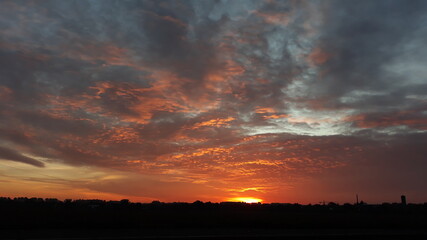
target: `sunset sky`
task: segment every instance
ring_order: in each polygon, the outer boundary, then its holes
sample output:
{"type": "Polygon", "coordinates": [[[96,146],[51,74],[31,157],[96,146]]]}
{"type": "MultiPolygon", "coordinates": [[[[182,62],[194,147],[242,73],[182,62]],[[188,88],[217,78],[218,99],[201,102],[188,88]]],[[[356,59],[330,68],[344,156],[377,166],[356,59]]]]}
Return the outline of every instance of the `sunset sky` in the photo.
{"type": "Polygon", "coordinates": [[[35,1],[0,1],[0,195],[10,197],[94,198],[112,200],[127,199],[144,202],[156,200],[167,202],[200,200],[216,202],[255,198],[267,202],[318,203],[322,201],[355,202],[355,195],[369,203],[398,202],[404,193],[410,202],[427,202],[427,1],[344,1],[205,0],[183,1],[46,1],[35,1]]]}

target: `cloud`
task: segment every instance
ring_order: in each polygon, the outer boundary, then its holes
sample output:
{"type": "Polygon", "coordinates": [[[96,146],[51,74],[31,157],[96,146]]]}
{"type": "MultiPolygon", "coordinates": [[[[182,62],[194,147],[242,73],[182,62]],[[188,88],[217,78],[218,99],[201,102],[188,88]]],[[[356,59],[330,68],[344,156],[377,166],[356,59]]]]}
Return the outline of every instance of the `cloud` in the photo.
{"type": "Polygon", "coordinates": [[[33,158],[28,157],[21,154],[13,150],[8,148],[0,147],[0,158],[6,160],[14,161],[29,164],[38,167],[44,167],[44,163],[33,158]]]}
{"type": "MultiPolygon", "coordinates": [[[[421,160],[403,161],[405,155],[424,153],[416,141],[423,141],[426,129],[425,43],[426,31],[424,25],[427,6],[423,1],[383,1],[354,3],[350,1],[132,1],[106,1],[86,2],[28,1],[3,1],[0,6],[0,141],[5,159],[43,166],[37,157],[43,157],[45,165],[61,163],[77,167],[96,167],[165,177],[154,181],[165,190],[148,189],[152,196],[166,194],[168,187],[191,188],[205,196],[202,186],[222,194],[229,193],[228,189],[269,189],[271,196],[283,190],[299,192],[292,188],[319,176],[325,181],[340,181],[346,171],[369,171],[364,177],[378,181],[391,178],[391,174],[377,175],[369,169],[382,169],[387,164],[372,157],[387,158],[393,165],[393,172],[403,169],[408,172],[425,168],[421,160]],[[324,172],[331,173],[330,178],[323,176],[324,172]],[[394,154],[376,154],[389,151],[394,154]]],[[[95,190],[119,193],[120,187],[108,190],[108,183],[89,184],[95,190]]],[[[128,181],[132,187],[119,194],[130,194],[138,179],[119,180],[117,187],[128,181]]],[[[406,176],[408,184],[421,178],[406,176]]]]}
{"type": "MultiPolygon", "coordinates": [[[[412,84],[406,80],[411,76],[400,76],[396,73],[392,74],[388,69],[390,65],[396,62],[409,52],[405,49],[409,45],[421,47],[421,43],[416,41],[419,36],[427,34],[421,24],[426,6],[422,1],[415,1],[410,4],[406,4],[401,1],[392,1],[387,4],[383,1],[367,3],[356,5],[349,1],[339,1],[335,7],[330,9],[328,13],[327,22],[320,31],[318,46],[314,52],[317,60],[323,62],[320,67],[322,75],[318,77],[322,80],[312,85],[320,96],[326,96],[335,98],[335,102],[340,96],[344,96],[355,90],[389,93],[398,90],[398,85],[412,84]],[[327,61],[318,56],[329,56],[327,61]]],[[[398,104],[404,96],[400,96],[387,104],[398,104]]],[[[352,107],[364,109],[364,105],[355,103],[352,107]]],[[[372,103],[381,106],[387,106],[372,99],[372,103]]]]}

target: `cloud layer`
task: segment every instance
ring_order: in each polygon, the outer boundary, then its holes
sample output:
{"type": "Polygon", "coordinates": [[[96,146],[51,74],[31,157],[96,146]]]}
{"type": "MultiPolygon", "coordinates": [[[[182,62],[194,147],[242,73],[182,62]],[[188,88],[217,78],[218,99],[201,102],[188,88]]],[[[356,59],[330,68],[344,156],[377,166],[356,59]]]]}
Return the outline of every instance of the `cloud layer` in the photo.
{"type": "MultiPolygon", "coordinates": [[[[356,191],[379,194],[372,200],[383,201],[406,192],[417,201],[425,201],[426,178],[420,171],[426,169],[427,116],[426,43],[427,2],[421,1],[378,1],[372,2],[336,1],[256,1],[1,1],[0,10],[0,159],[48,168],[52,164],[64,164],[78,169],[91,167],[126,172],[136,176],[117,180],[87,181],[69,186],[131,196],[189,201],[193,198],[224,200],[228,197],[258,197],[268,201],[317,201],[320,193],[342,202],[356,191]],[[156,181],[142,192],[137,186],[139,181],[156,181]],[[166,193],[173,188],[185,189],[186,196],[166,193]],[[124,191],[123,185],[134,186],[124,191]]],[[[15,181],[24,177],[14,176],[15,181]]]]}

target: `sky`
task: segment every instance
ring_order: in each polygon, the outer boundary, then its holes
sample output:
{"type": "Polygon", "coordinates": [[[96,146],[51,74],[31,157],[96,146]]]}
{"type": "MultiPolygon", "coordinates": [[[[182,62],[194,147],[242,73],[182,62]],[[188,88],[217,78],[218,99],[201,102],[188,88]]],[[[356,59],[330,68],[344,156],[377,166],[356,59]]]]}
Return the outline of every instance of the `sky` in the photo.
{"type": "Polygon", "coordinates": [[[323,202],[354,203],[356,194],[367,203],[398,202],[403,193],[410,202],[427,202],[427,2],[414,0],[310,1],[239,0],[127,1],[96,0],[80,1],[0,1],[0,192],[2,196],[116,200],[125,198],[134,201],[192,202],[196,200],[218,202],[251,198],[266,202],[318,203],[323,202]]]}

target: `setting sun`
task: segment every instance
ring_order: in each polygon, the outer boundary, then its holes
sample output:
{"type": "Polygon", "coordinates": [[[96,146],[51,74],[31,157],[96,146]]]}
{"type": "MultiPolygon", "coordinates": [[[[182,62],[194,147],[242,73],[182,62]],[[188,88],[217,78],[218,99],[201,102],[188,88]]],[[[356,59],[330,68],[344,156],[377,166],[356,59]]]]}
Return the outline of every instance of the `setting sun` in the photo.
{"type": "Polygon", "coordinates": [[[232,198],[228,200],[231,201],[240,202],[251,203],[255,203],[262,202],[263,200],[258,198],[244,197],[238,197],[236,198],[232,198]]]}

